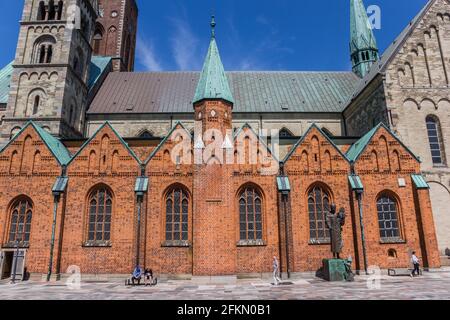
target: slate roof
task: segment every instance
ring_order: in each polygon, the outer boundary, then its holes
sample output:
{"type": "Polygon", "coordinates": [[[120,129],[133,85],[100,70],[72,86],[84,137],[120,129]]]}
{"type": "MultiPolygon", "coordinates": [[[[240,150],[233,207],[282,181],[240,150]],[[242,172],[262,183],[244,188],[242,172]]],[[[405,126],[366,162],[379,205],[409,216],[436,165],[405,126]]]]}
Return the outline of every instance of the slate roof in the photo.
{"type": "Polygon", "coordinates": [[[360,80],[354,92],[350,96],[349,100],[348,100],[344,109],[348,107],[353,101],[356,98],[362,93],[369,83],[373,81],[378,75],[384,73],[387,69],[389,65],[392,60],[415,29],[417,25],[428,11],[435,1],[436,0],[429,0],[422,10],[414,17],[408,25],[383,53],[378,62],[374,63],[371,68],[368,74],[364,78],[360,80]]]}
{"type": "MultiPolygon", "coordinates": [[[[359,81],[358,77],[351,72],[228,72],[227,76],[235,102],[234,107],[234,113],[305,112],[342,112],[346,102],[354,91],[359,81]]],[[[193,99],[200,76],[200,72],[152,72],[150,73],[110,73],[107,77],[98,93],[91,104],[88,114],[153,113],[193,113],[193,99]]]]}

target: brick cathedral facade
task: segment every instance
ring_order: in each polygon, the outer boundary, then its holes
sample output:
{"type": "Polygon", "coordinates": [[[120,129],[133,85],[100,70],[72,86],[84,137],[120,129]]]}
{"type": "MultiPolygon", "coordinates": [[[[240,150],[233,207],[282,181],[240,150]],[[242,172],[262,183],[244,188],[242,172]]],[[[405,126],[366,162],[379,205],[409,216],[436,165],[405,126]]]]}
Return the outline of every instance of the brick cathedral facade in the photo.
{"type": "MultiPolygon", "coordinates": [[[[375,40],[365,41],[370,47],[361,47],[357,37],[374,37],[368,30],[353,33],[352,59],[355,73],[300,74],[296,73],[226,73],[222,64],[216,39],[214,19],[209,50],[201,73],[133,73],[138,9],[133,0],[95,0],[40,1],[26,0],[16,59],[11,70],[10,90],[5,108],[0,110],[3,147],[0,153],[0,195],[1,277],[8,278],[15,258],[22,276],[25,270],[37,277],[44,274],[63,275],[78,269],[84,276],[97,275],[120,276],[131,273],[136,264],[151,268],[158,274],[180,277],[228,275],[245,277],[271,273],[273,256],[280,258],[282,272],[289,274],[319,270],[324,258],[330,258],[330,239],[326,221],[332,203],[344,209],[347,217],[343,230],[344,243],[342,257],[352,257],[355,269],[362,270],[375,265],[382,269],[409,267],[411,251],[416,251],[427,268],[440,268],[441,260],[429,184],[420,159],[383,118],[365,130],[354,132],[361,137],[348,136],[346,129],[342,96],[350,98],[379,58],[375,40]],[[67,7],[74,4],[81,8],[82,29],[67,28],[67,7]],[[279,131],[280,137],[263,138],[264,129],[279,131]],[[264,88],[270,95],[252,107],[264,88]],[[301,97],[303,89],[318,92],[317,96],[301,97]],[[253,78],[261,88],[244,86],[253,78]],[[13,254],[18,247],[21,253],[17,259],[13,254]],[[276,101],[286,101],[279,110],[276,101]]],[[[352,27],[356,28],[366,16],[360,0],[352,1],[352,27]]],[[[449,7],[440,0],[432,0],[429,5],[449,7]]]]}

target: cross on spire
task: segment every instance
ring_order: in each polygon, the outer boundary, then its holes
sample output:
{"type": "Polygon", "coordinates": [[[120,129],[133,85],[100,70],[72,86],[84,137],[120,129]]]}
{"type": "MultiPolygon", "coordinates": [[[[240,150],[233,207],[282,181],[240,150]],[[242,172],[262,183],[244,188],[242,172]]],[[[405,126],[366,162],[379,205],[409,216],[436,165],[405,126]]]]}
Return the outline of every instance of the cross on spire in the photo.
{"type": "Polygon", "coordinates": [[[210,22],[211,28],[211,32],[212,38],[215,38],[215,29],[216,25],[214,13],[211,17],[211,24],[210,22]]]}

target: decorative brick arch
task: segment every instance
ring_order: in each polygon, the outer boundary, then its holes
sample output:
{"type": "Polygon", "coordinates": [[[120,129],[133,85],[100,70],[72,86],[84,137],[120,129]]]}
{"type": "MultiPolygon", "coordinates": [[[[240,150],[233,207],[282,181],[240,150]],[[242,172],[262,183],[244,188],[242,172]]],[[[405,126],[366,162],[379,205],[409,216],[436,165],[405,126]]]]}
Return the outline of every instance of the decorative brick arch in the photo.
{"type": "MultiPolygon", "coordinates": [[[[35,205],[32,199],[28,195],[22,194],[21,195],[14,197],[9,203],[7,207],[4,231],[2,238],[2,244],[8,243],[12,239],[9,239],[12,225],[12,220],[15,208],[23,203],[26,203],[25,213],[25,223],[26,221],[26,217],[30,209],[33,216],[34,215],[35,205]]],[[[29,223],[31,227],[32,223],[32,218],[29,223]]],[[[31,228],[29,234],[31,234],[31,228]]],[[[29,242],[29,238],[28,240],[27,242],[29,242]]],[[[26,226],[23,227],[26,228],[26,226]]]]}

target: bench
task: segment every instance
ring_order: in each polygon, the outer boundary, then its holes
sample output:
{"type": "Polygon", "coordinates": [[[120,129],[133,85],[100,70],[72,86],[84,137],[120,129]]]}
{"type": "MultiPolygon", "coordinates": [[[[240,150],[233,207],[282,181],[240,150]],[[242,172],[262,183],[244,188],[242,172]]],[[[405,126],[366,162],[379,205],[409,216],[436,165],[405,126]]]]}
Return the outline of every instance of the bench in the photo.
{"type": "MultiPolygon", "coordinates": [[[[399,268],[395,269],[388,269],[388,275],[391,276],[410,276],[412,273],[413,269],[399,268]]],[[[423,275],[422,272],[421,268],[420,271],[420,275],[423,275]]]]}
{"type": "MultiPolygon", "coordinates": [[[[127,278],[125,281],[125,286],[145,286],[145,282],[143,278],[141,280],[137,281],[138,280],[134,281],[137,283],[133,284],[132,279],[133,278],[127,278]]],[[[158,282],[158,279],[155,277],[150,285],[151,286],[156,286],[158,282]]]]}

